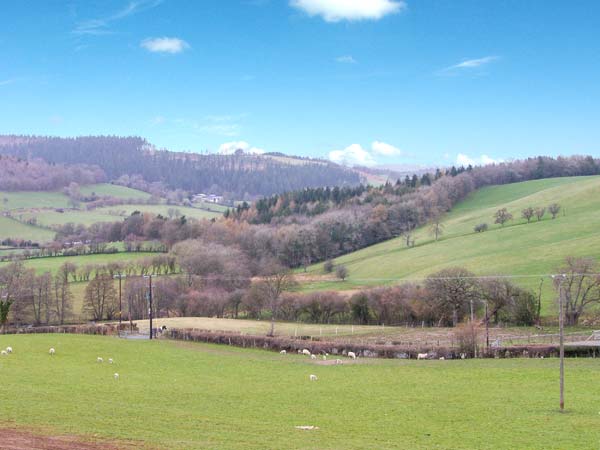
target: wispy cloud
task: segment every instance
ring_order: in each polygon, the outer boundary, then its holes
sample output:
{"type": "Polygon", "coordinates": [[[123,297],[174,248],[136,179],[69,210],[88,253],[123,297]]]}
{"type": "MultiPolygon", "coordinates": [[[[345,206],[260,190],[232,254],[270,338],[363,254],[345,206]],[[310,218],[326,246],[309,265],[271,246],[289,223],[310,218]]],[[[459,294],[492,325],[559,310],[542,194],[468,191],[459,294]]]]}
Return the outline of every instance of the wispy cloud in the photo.
{"type": "Polygon", "coordinates": [[[15,78],[11,79],[0,80],[0,86],[3,86],[12,84],[16,82],[18,80],[15,78]]]}
{"type": "Polygon", "coordinates": [[[139,0],[135,1],[131,1],[123,8],[112,14],[102,17],[89,19],[78,22],[72,32],[73,34],[80,35],[105,35],[115,33],[109,28],[113,23],[146,10],[151,9],[161,4],[163,0],[139,0]]]}
{"type": "Polygon", "coordinates": [[[180,118],[170,118],[160,115],[158,115],[149,120],[149,124],[155,127],[163,127],[163,129],[183,129],[199,134],[208,134],[232,138],[240,135],[242,128],[240,122],[245,115],[216,115],[206,116],[200,120],[196,119],[180,118]]]}
{"type": "Polygon", "coordinates": [[[447,67],[439,71],[439,74],[455,74],[464,71],[477,69],[496,61],[501,57],[497,56],[485,56],[485,57],[473,59],[468,59],[456,64],[447,67]]]}
{"type": "Polygon", "coordinates": [[[358,62],[350,55],[343,55],[345,56],[340,56],[335,58],[335,61],[339,63],[348,64],[355,64],[358,62]]]}
{"type": "Polygon", "coordinates": [[[330,22],[372,20],[378,20],[387,15],[397,13],[403,11],[407,6],[405,0],[290,0],[290,6],[306,13],[310,16],[321,16],[325,21],[330,22]]]}
{"type": "Polygon", "coordinates": [[[190,48],[189,44],[185,41],[179,38],[173,37],[162,37],[158,38],[148,38],[143,40],[140,44],[141,47],[151,52],[156,53],[166,53],[175,54],[180,53],[189,48],[190,48]]]}

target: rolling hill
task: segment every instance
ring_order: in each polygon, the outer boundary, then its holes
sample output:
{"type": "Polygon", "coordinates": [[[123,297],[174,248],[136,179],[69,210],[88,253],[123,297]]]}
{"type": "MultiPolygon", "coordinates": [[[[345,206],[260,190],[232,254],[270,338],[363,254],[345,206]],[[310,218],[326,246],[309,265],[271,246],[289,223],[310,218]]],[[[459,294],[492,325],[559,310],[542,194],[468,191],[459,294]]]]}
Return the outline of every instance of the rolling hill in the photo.
{"type": "MultiPolygon", "coordinates": [[[[323,275],[323,263],[310,267],[305,289],[354,289],[364,286],[399,283],[404,280],[418,281],[432,273],[451,266],[463,266],[479,275],[514,275],[518,284],[535,290],[539,288],[541,276],[551,273],[563,262],[566,256],[600,257],[600,176],[544,179],[500,186],[485,187],[475,192],[466,200],[460,203],[443,218],[444,234],[436,243],[426,226],[418,229],[414,235],[416,243],[415,247],[407,248],[402,238],[393,239],[340,257],[334,262],[346,265],[350,277],[344,282],[337,282],[323,275]],[[530,224],[521,218],[521,210],[526,207],[547,206],[554,202],[559,203],[563,209],[554,221],[548,213],[539,222],[534,218],[530,224]],[[503,227],[494,224],[493,214],[504,206],[513,214],[514,219],[503,227]],[[489,223],[489,231],[475,234],[473,227],[481,223],[489,223]]],[[[551,308],[554,293],[546,276],[543,289],[545,313],[551,308]]]]}
{"type": "Polygon", "coordinates": [[[49,242],[54,238],[55,232],[48,228],[57,225],[63,225],[67,223],[81,224],[87,226],[99,222],[113,222],[121,220],[135,211],[146,212],[168,216],[171,209],[179,215],[199,219],[204,218],[209,219],[219,217],[226,208],[220,205],[207,204],[203,205],[203,209],[183,206],[173,206],[165,204],[147,204],[150,194],[124,186],[104,183],[81,186],[81,194],[86,195],[95,194],[99,196],[108,196],[134,203],[121,205],[103,207],[87,210],[84,203],[78,208],[73,208],[69,197],[60,191],[50,192],[30,191],[0,192],[0,229],[0,240],[8,238],[30,240],[41,243],[49,242]]]}

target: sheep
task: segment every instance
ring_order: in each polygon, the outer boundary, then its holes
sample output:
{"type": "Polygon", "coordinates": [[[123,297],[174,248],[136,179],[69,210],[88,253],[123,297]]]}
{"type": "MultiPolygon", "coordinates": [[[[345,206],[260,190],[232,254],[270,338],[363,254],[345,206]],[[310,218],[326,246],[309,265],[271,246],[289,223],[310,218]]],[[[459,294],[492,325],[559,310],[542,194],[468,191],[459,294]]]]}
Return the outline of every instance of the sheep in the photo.
{"type": "Polygon", "coordinates": [[[310,381],[317,381],[318,379],[318,377],[316,375],[312,374],[309,377],[310,381]]]}
{"type": "Polygon", "coordinates": [[[335,362],[336,365],[343,364],[343,361],[340,359],[336,359],[335,362]]]}
{"type": "Polygon", "coordinates": [[[52,356],[55,354],[55,350],[54,348],[50,348],[49,351],[49,355],[52,356]]]}
{"type": "Polygon", "coordinates": [[[7,352],[5,350],[1,350],[3,351],[0,351],[0,355],[5,356],[7,355],[7,352]]]}
{"type": "Polygon", "coordinates": [[[10,354],[10,353],[14,352],[13,351],[12,347],[8,346],[6,349],[6,352],[10,354]]]}
{"type": "Polygon", "coordinates": [[[428,358],[428,353],[418,353],[417,358],[417,360],[426,359],[428,358]]]}
{"type": "Polygon", "coordinates": [[[119,380],[119,375],[118,373],[114,373],[114,378],[115,380],[119,380]]]}
{"type": "Polygon", "coordinates": [[[311,354],[311,352],[307,349],[303,349],[302,352],[303,356],[304,355],[310,356],[311,354]]]}
{"type": "Polygon", "coordinates": [[[347,354],[349,358],[356,359],[356,354],[353,352],[348,352],[348,354],[347,354]]]}
{"type": "Polygon", "coordinates": [[[312,354],[310,356],[312,360],[316,360],[317,359],[316,355],[312,354]]]}
{"type": "Polygon", "coordinates": [[[283,355],[287,354],[286,350],[281,350],[280,353],[281,354],[283,355]]]}
{"type": "Polygon", "coordinates": [[[302,354],[302,350],[298,349],[297,352],[298,354],[302,354]]]}
{"type": "Polygon", "coordinates": [[[109,358],[108,361],[109,364],[113,364],[113,359],[111,358],[109,358]]]}
{"type": "Polygon", "coordinates": [[[97,357],[97,361],[98,363],[102,363],[103,362],[103,358],[101,357],[97,357]]]}
{"type": "Polygon", "coordinates": [[[464,353],[460,353],[460,358],[462,359],[466,359],[466,354],[464,353]]]}
{"type": "Polygon", "coordinates": [[[445,360],[445,356],[444,358],[443,356],[439,358],[439,360],[444,361],[445,360]]]}

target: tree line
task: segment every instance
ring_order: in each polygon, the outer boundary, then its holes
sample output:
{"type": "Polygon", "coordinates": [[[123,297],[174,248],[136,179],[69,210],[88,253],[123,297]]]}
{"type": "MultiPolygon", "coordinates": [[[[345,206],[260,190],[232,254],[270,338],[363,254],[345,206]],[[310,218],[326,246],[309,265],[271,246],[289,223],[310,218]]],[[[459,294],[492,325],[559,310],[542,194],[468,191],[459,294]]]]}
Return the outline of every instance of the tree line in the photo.
{"type": "MultiPolygon", "coordinates": [[[[0,154],[0,190],[7,191],[49,191],[62,189],[71,183],[86,184],[102,183],[106,178],[104,171],[96,165],[76,164],[63,164],[49,163],[39,158],[25,159],[13,156],[0,154]]],[[[4,204],[8,200],[3,199],[4,204]]]]}
{"type": "Polygon", "coordinates": [[[325,161],[304,160],[302,164],[292,164],[267,156],[245,154],[241,152],[230,155],[187,153],[158,150],[143,139],[135,137],[95,136],[71,138],[45,137],[15,137],[0,147],[0,153],[26,158],[34,157],[43,159],[51,163],[96,165],[101,167],[109,179],[117,179],[125,175],[129,177],[139,175],[147,183],[161,183],[171,190],[180,189],[195,193],[206,192],[227,196],[234,199],[252,199],[262,196],[309,187],[359,184],[359,175],[350,169],[325,161]]]}

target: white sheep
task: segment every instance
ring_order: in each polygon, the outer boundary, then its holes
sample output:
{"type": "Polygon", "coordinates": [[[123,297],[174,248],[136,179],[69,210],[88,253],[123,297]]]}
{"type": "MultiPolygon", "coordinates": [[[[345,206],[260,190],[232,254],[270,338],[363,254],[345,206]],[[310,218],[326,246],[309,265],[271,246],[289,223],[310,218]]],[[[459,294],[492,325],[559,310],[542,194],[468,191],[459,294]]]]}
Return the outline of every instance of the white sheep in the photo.
{"type": "Polygon", "coordinates": [[[50,348],[49,351],[49,355],[52,356],[55,354],[55,350],[54,348],[50,348]]]}
{"type": "Polygon", "coordinates": [[[316,355],[312,354],[310,356],[312,360],[316,360],[317,359],[316,355]]]}
{"type": "Polygon", "coordinates": [[[14,352],[13,351],[12,347],[8,346],[6,349],[6,352],[10,354],[10,353],[14,352]]]}
{"type": "Polygon", "coordinates": [[[114,378],[115,380],[119,380],[119,375],[118,373],[114,373],[114,378]]]}
{"type": "Polygon", "coordinates": [[[343,364],[343,361],[340,359],[336,359],[335,362],[336,365],[343,364]]]}
{"type": "Polygon", "coordinates": [[[311,352],[307,349],[303,349],[302,352],[303,356],[304,355],[310,356],[311,354],[311,352]]]}
{"type": "Polygon", "coordinates": [[[439,358],[439,360],[444,361],[445,360],[445,356],[444,358],[443,356],[439,358]]]}
{"type": "Polygon", "coordinates": [[[417,360],[426,359],[428,358],[428,353],[418,353],[417,358],[417,360]]]}
{"type": "Polygon", "coordinates": [[[348,354],[347,354],[349,358],[356,359],[356,354],[353,352],[348,352],[348,354]]]}
{"type": "Polygon", "coordinates": [[[3,351],[0,351],[0,355],[5,356],[7,355],[7,352],[5,350],[1,350],[3,351]]]}
{"type": "Polygon", "coordinates": [[[310,381],[317,381],[318,379],[318,377],[316,375],[312,374],[309,377],[310,381]]]}
{"type": "Polygon", "coordinates": [[[285,355],[287,353],[286,350],[282,350],[281,349],[280,354],[285,355]]]}
{"type": "Polygon", "coordinates": [[[466,355],[465,353],[461,353],[460,355],[461,359],[466,359],[466,355]]]}
{"type": "Polygon", "coordinates": [[[102,363],[103,362],[103,358],[101,357],[97,357],[97,361],[98,363],[102,363]]]}
{"type": "Polygon", "coordinates": [[[109,364],[113,364],[113,359],[111,358],[109,358],[108,361],[109,364]]]}

